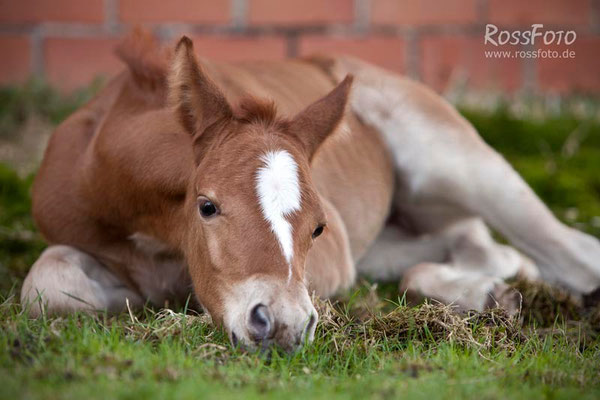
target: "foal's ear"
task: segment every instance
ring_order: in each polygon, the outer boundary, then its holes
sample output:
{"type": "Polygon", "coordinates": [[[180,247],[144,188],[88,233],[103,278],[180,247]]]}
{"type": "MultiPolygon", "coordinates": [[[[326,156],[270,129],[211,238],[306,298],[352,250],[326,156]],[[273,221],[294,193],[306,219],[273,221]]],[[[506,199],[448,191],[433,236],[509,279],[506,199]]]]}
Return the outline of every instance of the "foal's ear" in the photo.
{"type": "Polygon", "coordinates": [[[232,116],[231,108],[224,96],[218,88],[202,70],[194,54],[192,41],[184,35],[177,44],[168,80],[168,102],[176,108],[180,121],[185,128],[194,138],[194,146],[199,146],[199,140],[207,128],[219,121],[232,116]]]}
{"type": "Polygon", "coordinates": [[[310,105],[293,118],[290,124],[291,131],[296,135],[303,145],[309,156],[310,161],[323,141],[336,129],[344,114],[353,79],[353,75],[347,75],[343,81],[328,94],[324,97],[310,105]]]}

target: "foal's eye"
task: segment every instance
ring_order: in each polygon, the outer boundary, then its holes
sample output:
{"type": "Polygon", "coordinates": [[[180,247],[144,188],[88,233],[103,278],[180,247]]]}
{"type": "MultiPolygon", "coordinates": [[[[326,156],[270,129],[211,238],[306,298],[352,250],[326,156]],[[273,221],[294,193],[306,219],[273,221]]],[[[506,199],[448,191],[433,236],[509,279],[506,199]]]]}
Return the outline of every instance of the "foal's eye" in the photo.
{"type": "Polygon", "coordinates": [[[198,200],[198,206],[200,214],[205,218],[209,218],[219,214],[219,210],[217,206],[210,200],[209,199],[204,197],[200,197],[198,200]]]}
{"type": "Polygon", "coordinates": [[[325,225],[321,224],[316,227],[317,228],[313,231],[312,236],[313,240],[322,234],[324,229],[324,226],[325,225]]]}

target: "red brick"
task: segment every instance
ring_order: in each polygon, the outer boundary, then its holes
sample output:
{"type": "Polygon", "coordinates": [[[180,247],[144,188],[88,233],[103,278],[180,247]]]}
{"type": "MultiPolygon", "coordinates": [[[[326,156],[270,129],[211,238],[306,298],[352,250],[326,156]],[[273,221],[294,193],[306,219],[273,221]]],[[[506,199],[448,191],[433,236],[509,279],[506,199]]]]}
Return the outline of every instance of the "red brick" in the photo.
{"type": "Polygon", "coordinates": [[[490,0],[489,5],[489,18],[491,23],[506,25],[530,25],[534,23],[546,24],[569,25],[586,25],[590,23],[591,4],[589,0],[490,0]]]}
{"type": "Polygon", "coordinates": [[[47,21],[88,22],[102,22],[104,14],[103,0],[0,0],[0,22],[15,23],[34,23],[47,21]]]}
{"type": "Polygon", "coordinates": [[[421,39],[421,77],[424,82],[441,92],[455,84],[457,79],[467,78],[468,87],[484,89],[502,89],[510,91],[516,90],[522,86],[522,60],[510,58],[485,58],[485,51],[494,50],[520,50],[514,46],[508,47],[497,46],[499,47],[484,46],[482,38],[478,37],[452,36],[432,36],[421,39]]]}
{"type": "Polygon", "coordinates": [[[354,19],[353,10],[353,0],[305,0],[301,1],[295,0],[249,0],[249,22],[257,24],[264,23],[297,25],[302,24],[311,24],[331,22],[350,22],[354,19]]]}
{"type": "Polygon", "coordinates": [[[477,4],[476,0],[394,0],[372,0],[371,13],[371,22],[375,24],[407,24],[412,25],[435,24],[461,24],[475,22],[477,18],[476,8],[477,4]]]}
{"type": "Polygon", "coordinates": [[[0,36],[0,53],[3,54],[3,60],[0,64],[0,83],[5,84],[9,84],[26,80],[31,74],[30,65],[31,61],[30,56],[31,51],[29,38],[25,36],[11,36],[0,36]]]}
{"type": "Polygon", "coordinates": [[[218,0],[120,0],[120,19],[125,22],[134,23],[182,22],[193,23],[227,23],[230,18],[230,1],[218,0]]]}
{"type": "Polygon", "coordinates": [[[124,68],[122,64],[113,53],[114,48],[118,41],[117,39],[96,38],[92,39],[73,39],[52,38],[45,40],[44,49],[46,75],[51,83],[64,90],[71,90],[89,84],[95,77],[109,77],[124,68]]]}
{"type": "Polygon", "coordinates": [[[574,43],[570,45],[538,46],[542,50],[548,50],[557,51],[561,56],[565,50],[571,50],[575,52],[575,58],[537,58],[537,66],[538,82],[541,89],[545,91],[550,91],[562,93],[573,92],[600,92],[600,59],[597,54],[600,49],[600,37],[578,37],[574,43]]]}
{"type": "Polygon", "coordinates": [[[348,38],[343,38],[311,35],[300,38],[299,47],[299,53],[303,56],[314,54],[346,54],[356,56],[373,63],[397,72],[403,72],[405,68],[404,65],[404,43],[402,39],[386,37],[348,38]]]}
{"type": "Polygon", "coordinates": [[[286,43],[283,38],[269,37],[258,37],[254,38],[248,37],[219,37],[203,36],[194,38],[194,46],[197,53],[202,57],[222,61],[266,60],[273,60],[284,59],[286,55],[286,43]]]}

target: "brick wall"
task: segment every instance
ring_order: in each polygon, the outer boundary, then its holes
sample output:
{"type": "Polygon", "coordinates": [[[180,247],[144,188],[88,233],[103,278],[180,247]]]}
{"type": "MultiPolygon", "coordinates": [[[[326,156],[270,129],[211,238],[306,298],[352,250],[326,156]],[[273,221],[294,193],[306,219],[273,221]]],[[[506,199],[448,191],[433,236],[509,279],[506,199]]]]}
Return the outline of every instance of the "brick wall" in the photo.
{"type": "Polygon", "coordinates": [[[32,75],[44,77],[56,86],[68,90],[85,84],[98,75],[111,75],[123,67],[111,52],[119,37],[138,23],[153,30],[161,39],[168,42],[185,33],[193,37],[199,52],[205,56],[223,60],[258,59],[278,59],[318,52],[349,53],[421,80],[441,92],[459,83],[473,89],[514,91],[525,90],[562,93],[580,91],[600,93],[600,0],[269,0],[0,0],[0,83],[8,84],[23,81],[32,75]],[[483,42],[486,23],[493,23],[501,29],[530,29],[533,23],[544,24],[544,29],[577,31],[577,40],[571,45],[507,45],[496,48],[483,42]],[[561,51],[568,47],[576,52],[574,59],[485,58],[485,50],[528,50],[547,49],[561,51]]]}

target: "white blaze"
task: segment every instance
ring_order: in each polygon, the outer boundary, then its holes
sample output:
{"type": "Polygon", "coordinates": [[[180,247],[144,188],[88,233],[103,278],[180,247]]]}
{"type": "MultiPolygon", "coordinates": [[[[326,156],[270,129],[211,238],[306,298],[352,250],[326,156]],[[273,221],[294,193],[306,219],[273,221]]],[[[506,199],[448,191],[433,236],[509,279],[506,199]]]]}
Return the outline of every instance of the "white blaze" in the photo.
{"type": "Polygon", "coordinates": [[[298,176],[298,167],[292,156],[286,150],[268,151],[261,158],[264,165],[258,169],[257,175],[256,188],[263,215],[268,222],[280,245],[284,256],[290,267],[288,277],[291,277],[291,261],[293,257],[293,246],[292,227],[285,217],[300,209],[301,197],[298,176]]]}

